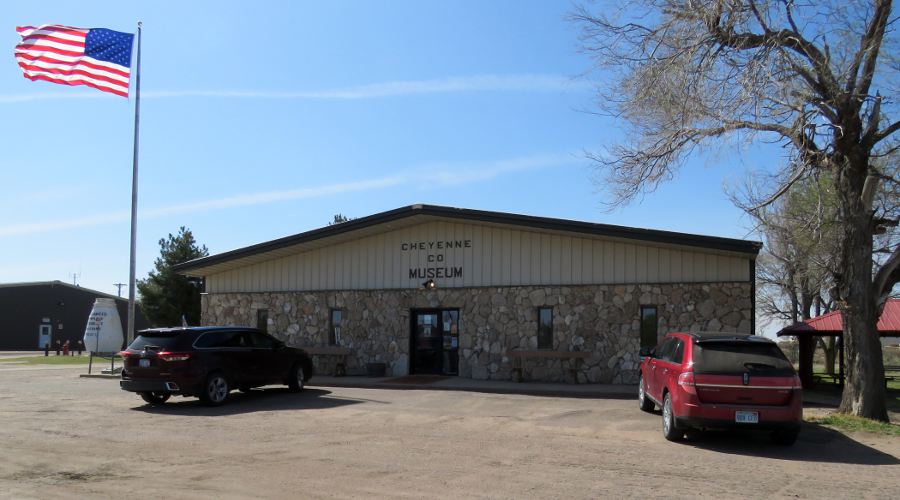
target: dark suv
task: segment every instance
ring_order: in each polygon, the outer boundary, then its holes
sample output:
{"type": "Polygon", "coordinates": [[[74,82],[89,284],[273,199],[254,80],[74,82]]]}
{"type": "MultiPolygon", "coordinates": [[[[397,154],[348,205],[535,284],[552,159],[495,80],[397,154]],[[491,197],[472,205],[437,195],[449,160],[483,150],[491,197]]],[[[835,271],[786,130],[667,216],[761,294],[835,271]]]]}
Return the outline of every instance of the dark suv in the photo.
{"type": "Polygon", "coordinates": [[[662,410],[664,437],[670,440],[682,439],[686,431],[713,428],[769,430],[774,442],[790,446],[796,441],[802,421],[802,390],[799,378],[791,364],[773,341],[754,335],[727,333],[669,333],[656,348],[641,351],[643,358],[640,366],[639,407],[648,412],[657,404],[662,410]]]}
{"type": "Polygon", "coordinates": [[[124,363],[120,385],[123,390],[137,393],[149,404],[163,404],[171,395],[196,396],[208,405],[219,405],[225,402],[233,387],[248,392],[251,388],[272,384],[285,384],[295,391],[301,390],[312,375],[312,361],[305,351],[287,346],[282,342],[256,329],[235,327],[187,327],[141,330],[138,337],[121,353],[124,363]]]}

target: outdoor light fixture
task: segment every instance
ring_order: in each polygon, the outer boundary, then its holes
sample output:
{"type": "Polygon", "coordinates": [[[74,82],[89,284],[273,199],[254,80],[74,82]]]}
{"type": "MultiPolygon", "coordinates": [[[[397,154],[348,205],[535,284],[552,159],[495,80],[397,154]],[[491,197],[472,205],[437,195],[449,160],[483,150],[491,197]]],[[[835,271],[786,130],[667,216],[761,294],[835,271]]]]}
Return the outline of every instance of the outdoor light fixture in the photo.
{"type": "Polygon", "coordinates": [[[428,279],[428,280],[423,283],[422,282],[422,287],[426,290],[431,290],[436,289],[437,285],[433,279],[428,279]]]}

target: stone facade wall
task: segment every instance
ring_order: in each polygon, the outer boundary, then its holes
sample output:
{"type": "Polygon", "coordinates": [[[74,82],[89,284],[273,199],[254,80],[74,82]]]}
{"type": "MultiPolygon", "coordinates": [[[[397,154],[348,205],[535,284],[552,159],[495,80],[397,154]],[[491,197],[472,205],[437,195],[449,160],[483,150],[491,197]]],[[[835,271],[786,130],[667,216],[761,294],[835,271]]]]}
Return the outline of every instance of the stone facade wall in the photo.
{"type": "MultiPolygon", "coordinates": [[[[508,380],[512,377],[512,363],[506,354],[510,349],[537,349],[537,307],[553,307],[554,349],[564,351],[589,351],[594,353],[573,372],[567,360],[529,359],[524,375],[525,380],[560,381],[600,383],[635,383],[638,376],[640,333],[640,305],[658,306],[660,336],[669,331],[731,331],[751,333],[751,283],[734,283],[600,285],[537,287],[530,286],[417,290],[383,290],[207,294],[202,299],[202,323],[212,325],[255,325],[258,309],[268,309],[268,332],[292,345],[303,346],[327,346],[330,308],[343,309],[343,321],[340,345],[354,349],[347,366],[348,374],[364,374],[366,362],[386,362],[388,375],[406,375],[409,371],[411,309],[458,308],[460,313],[459,375],[466,378],[508,380]]],[[[319,365],[317,369],[327,372],[328,367],[319,365]]]]}

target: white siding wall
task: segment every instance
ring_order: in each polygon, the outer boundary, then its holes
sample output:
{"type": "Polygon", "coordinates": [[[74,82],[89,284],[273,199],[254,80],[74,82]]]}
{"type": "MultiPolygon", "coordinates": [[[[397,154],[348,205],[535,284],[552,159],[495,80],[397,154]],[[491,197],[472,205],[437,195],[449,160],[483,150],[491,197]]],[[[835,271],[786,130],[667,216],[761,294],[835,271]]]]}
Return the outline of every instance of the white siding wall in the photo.
{"type": "Polygon", "coordinates": [[[208,276],[207,291],[212,293],[278,291],[418,288],[430,276],[442,287],[642,283],[727,282],[750,280],[748,258],[725,255],[699,249],[678,248],[597,238],[570,236],[473,224],[430,222],[423,224],[296,254],[208,276]],[[447,242],[453,248],[440,248],[447,242]]]}

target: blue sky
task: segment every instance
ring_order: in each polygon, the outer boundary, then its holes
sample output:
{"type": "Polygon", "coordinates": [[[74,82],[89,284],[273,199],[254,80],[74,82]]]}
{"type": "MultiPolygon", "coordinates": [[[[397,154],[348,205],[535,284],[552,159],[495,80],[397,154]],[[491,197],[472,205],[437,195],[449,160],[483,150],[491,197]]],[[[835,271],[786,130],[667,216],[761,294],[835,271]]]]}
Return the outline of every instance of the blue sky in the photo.
{"type": "Polygon", "coordinates": [[[130,190],[134,101],[86,88],[24,80],[13,56],[17,25],[54,23],[134,32],[143,21],[140,173],[137,275],[145,278],[159,252],[158,241],[184,224],[213,254],[326,225],[336,213],[359,217],[419,202],[741,238],[748,237],[747,222],[725,197],[722,183],[739,181],[747,170],[777,163],[779,158],[730,148],[693,158],[671,183],[614,213],[603,210],[604,190],[584,150],[598,151],[622,138],[622,124],[590,113],[595,99],[590,80],[580,77],[591,65],[578,46],[578,27],[565,19],[572,6],[567,2],[525,1],[259,2],[44,2],[6,4],[0,18],[9,56],[0,67],[0,173],[0,282],[71,279],[77,272],[80,285],[115,294],[112,284],[128,280],[130,190]]]}

